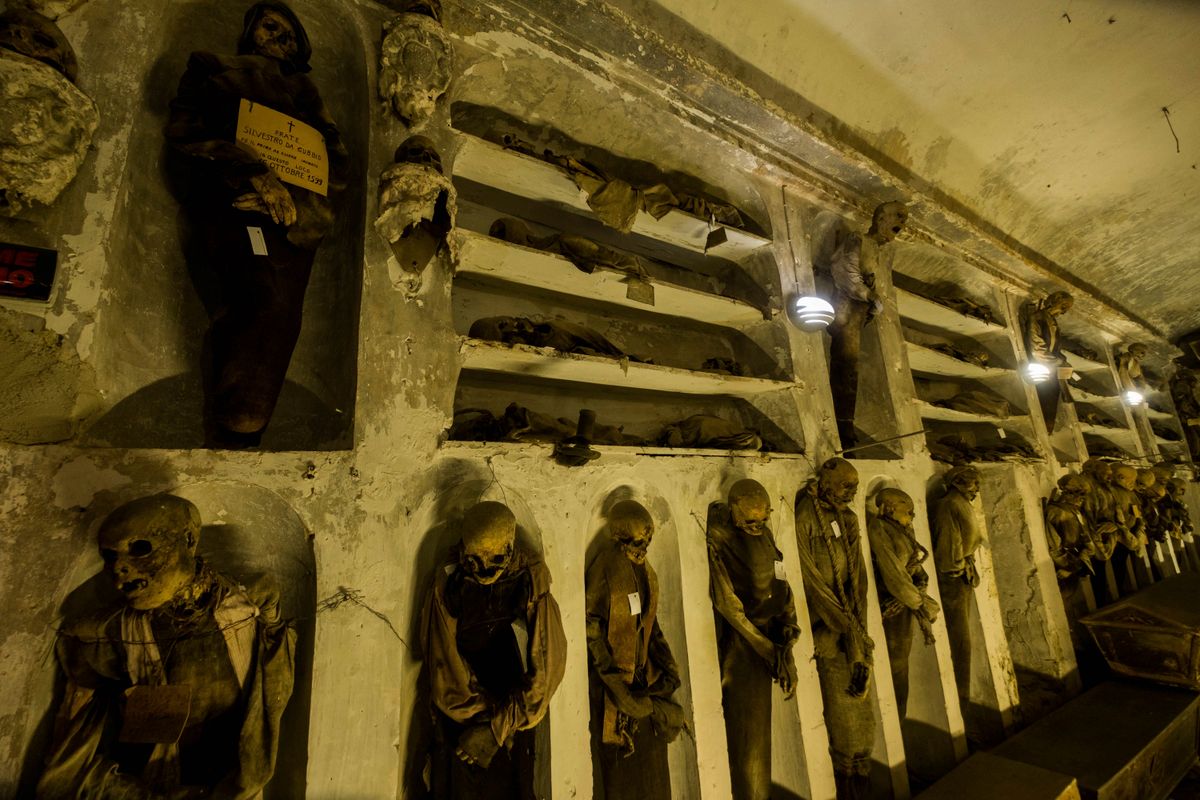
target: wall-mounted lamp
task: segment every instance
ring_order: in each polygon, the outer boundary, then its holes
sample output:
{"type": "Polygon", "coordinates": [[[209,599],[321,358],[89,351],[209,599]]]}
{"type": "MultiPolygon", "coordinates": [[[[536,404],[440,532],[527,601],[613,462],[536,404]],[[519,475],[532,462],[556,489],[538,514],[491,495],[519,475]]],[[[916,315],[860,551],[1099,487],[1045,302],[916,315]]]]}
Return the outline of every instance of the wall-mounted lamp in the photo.
{"type": "Polygon", "coordinates": [[[1038,384],[1042,383],[1050,379],[1052,372],[1050,368],[1044,364],[1036,362],[1028,362],[1025,368],[1026,376],[1030,383],[1038,384]]]}
{"type": "Polygon", "coordinates": [[[816,331],[825,329],[833,321],[835,312],[833,306],[827,301],[819,297],[811,296],[798,296],[792,298],[788,306],[789,317],[796,326],[806,331],[816,331]]]}
{"type": "Polygon", "coordinates": [[[1135,390],[1130,389],[1124,393],[1124,397],[1127,404],[1132,407],[1140,405],[1146,400],[1143,394],[1135,390]]]}

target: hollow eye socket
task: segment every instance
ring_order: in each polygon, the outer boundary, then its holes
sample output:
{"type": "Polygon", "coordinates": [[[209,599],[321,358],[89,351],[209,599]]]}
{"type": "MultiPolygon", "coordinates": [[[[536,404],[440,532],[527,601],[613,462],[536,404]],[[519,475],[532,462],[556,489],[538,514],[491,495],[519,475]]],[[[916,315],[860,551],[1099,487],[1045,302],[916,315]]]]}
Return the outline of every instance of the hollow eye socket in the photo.
{"type": "Polygon", "coordinates": [[[508,553],[503,553],[495,555],[491,558],[490,563],[494,565],[502,565],[507,561],[508,557],[508,553]]]}
{"type": "Polygon", "coordinates": [[[109,548],[100,548],[100,554],[103,560],[106,564],[110,564],[116,561],[117,557],[117,552],[109,548]]]}
{"type": "Polygon", "coordinates": [[[134,540],[129,546],[129,554],[135,557],[140,557],[148,555],[153,551],[153,545],[147,540],[134,540]]]}

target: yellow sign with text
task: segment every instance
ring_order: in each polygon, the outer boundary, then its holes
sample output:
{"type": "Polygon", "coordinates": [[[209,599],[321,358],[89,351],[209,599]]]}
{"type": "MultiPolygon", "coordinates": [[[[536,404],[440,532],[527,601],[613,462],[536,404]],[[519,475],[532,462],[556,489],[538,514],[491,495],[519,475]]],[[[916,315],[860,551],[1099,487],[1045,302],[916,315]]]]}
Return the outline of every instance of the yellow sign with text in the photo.
{"type": "Polygon", "coordinates": [[[255,152],[279,180],[324,195],[328,193],[328,155],[323,135],[313,127],[282,113],[256,102],[240,99],[236,141],[255,152]]]}

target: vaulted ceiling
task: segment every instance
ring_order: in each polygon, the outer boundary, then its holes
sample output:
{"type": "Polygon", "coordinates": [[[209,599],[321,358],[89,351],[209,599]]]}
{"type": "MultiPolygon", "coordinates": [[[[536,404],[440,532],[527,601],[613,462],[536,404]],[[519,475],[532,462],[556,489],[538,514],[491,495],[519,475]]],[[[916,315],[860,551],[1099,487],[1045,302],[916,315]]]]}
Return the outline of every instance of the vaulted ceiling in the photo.
{"type": "Polygon", "coordinates": [[[1200,3],[1184,0],[1009,0],[999,3],[942,0],[656,0],[659,5],[824,112],[889,169],[920,178],[1148,326],[1171,338],[1200,326],[1200,3]]]}

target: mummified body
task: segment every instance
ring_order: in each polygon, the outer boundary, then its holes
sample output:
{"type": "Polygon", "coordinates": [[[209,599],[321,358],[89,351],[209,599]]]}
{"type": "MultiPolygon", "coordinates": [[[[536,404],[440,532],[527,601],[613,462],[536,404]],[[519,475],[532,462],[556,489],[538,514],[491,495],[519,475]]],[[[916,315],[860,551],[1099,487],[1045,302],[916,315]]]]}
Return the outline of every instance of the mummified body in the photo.
{"type": "Polygon", "coordinates": [[[931,529],[935,564],[960,700],[969,698],[971,666],[971,650],[970,603],[973,590],[979,584],[979,576],[975,566],[974,555],[982,541],[982,533],[976,521],[972,502],[978,493],[979,473],[973,466],[952,468],[944,477],[946,493],[936,504],[931,519],[931,529]]]}
{"type": "Polygon", "coordinates": [[[431,685],[435,732],[431,781],[433,796],[450,800],[533,800],[534,729],[545,718],[550,698],[564,675],[566,643],[557,603],[550,593],[550,573],[539,557],[516,543],[516,519],[508,508],[498,502],[482,502],[467,511],[461,523],[462,539],[443,568],[438,569],[422,616],[421,639],[431,685]]]}
{"type": "Polygon", "coordinates": [[[894,688],[901,719],[905,718],[909,685],[909,661],[914,623],[919,627],[926,645],[934,643],[932,627],[941,606],[926,593],[929,578],[922,564],[928,557],[928,551],[917,542],[912,526],[914,507],[911,497],[899,489],[883,489],[875,497],[878,513],[868,523],[868,534],[877,576],[877,582],[894,688]]]}
{"type": "Polygon", "coordinates": [[[261,1],[248,10],[236,57],[203,52],[192,53],[172,104],[165,135],[182,173],[181,202],[193,228],[189,257],[199,286],[212,286],[214,296],[204,298],[211,317],[210,437],[215,444],[255,444],[271,417],[300,331],[302,306],[316,250],[334,224],[332,195],[344,189],[348,159],[339,134],[307,72],[311,48],[300,22],[285,4],[261,1]],[[323,137],[328,156],[328,177],[325,193],[282,181],[250,146],[237,142],[240,100],[260,104],[316,129],[323,137]]]}
{"type": "Polygon", "coordinates": [[[856,442],[854,422],[858,383],[862,330],[882,305],[875,286],[877,270],[890,269],[892,256],[891,244],[907,222],[908,211],[901,202],[887,202],[875,208],[870,228],[865,235],[852,234],[839,244],[831,264],[831,273],[836,289],[834,298],[835,318],[831,327],[830,372],[835,412],[840,439],[844,448],[852,447],[856,442]]]}
{"type": "Polygon", "coordinates": [[[1065,385],[1061,380],[1058,370],[1068,365],[1063,353],[1057,318],[1073,308],[1073,298],[1069,293],[1060,291],[1053,293],[1041,301],[1026,303],[1021,312],[1024,341],[1028,358],[1032,361],[1045,365],[1052,370],[1052,378],[1035,385],[1047,430],[1053,432],[1056,420],[1059,400],[1067,391],[1065,385]]]}
{"type": "Polygon", "coordinates": [[[123,596],[123,603],[65,623],[58,644],[58,658],[66,678],[65,694],[55,721],[54,741],[37,794],[49,800],[72,797],[118,800],[193,797],[254,798],[273,774],[282,713],[292,692],[295,632],[280,616],[277,591],[264,579],[247,588],[209,569],[195,553],[201,527],[199,512],[189,501],[164,493],[130,502],[110,514],[99,530],[99,547],[108,573],[123,596]]]}
{"type": "Polygon", "coordinates": [[[633,501],[622,501],[613,506],[608,518],[610,539],[589,566],[586,575],[587,630],[590,668],[591,721],[596,800],[672,800],[666,745],[676,737],[683,726],[683,709],[670,698],[680,684],[679,671],[658,622],[659,591],[656,574],[645,558],[654,532],[653,519],[644,507],[633,501]]]}
{"type": "Polygon", "coordinates": [[[817,477],[796,495],[795,518],[798,549],[813,630],[815,656],[839,800],[865,798],[869,791],[870,756],[874,741],[874,719],[867,695],[874,643],[866,632],[867,580],[861,546],[858,520],[849,506],[858,490],[858,474],[850,462],[834,457],[822,464],[817,477]]]}
{"type": "Polygon", "coordinates": [[[734,800],[767,800],[771,795],[771,683],[776,681],[789,697],[793,693],[797,674],[791,649],[799,634],[791,590],[785,576],[782,558],[767,523],[771,512],[769,495],[761,484],[749,479],[736,482],[730,489],[727,503],[712,503],[708,512],[707,539],[710,570],[710,589],[716,614],[717,633],[721,664],[722,692],[734,800]]]}

